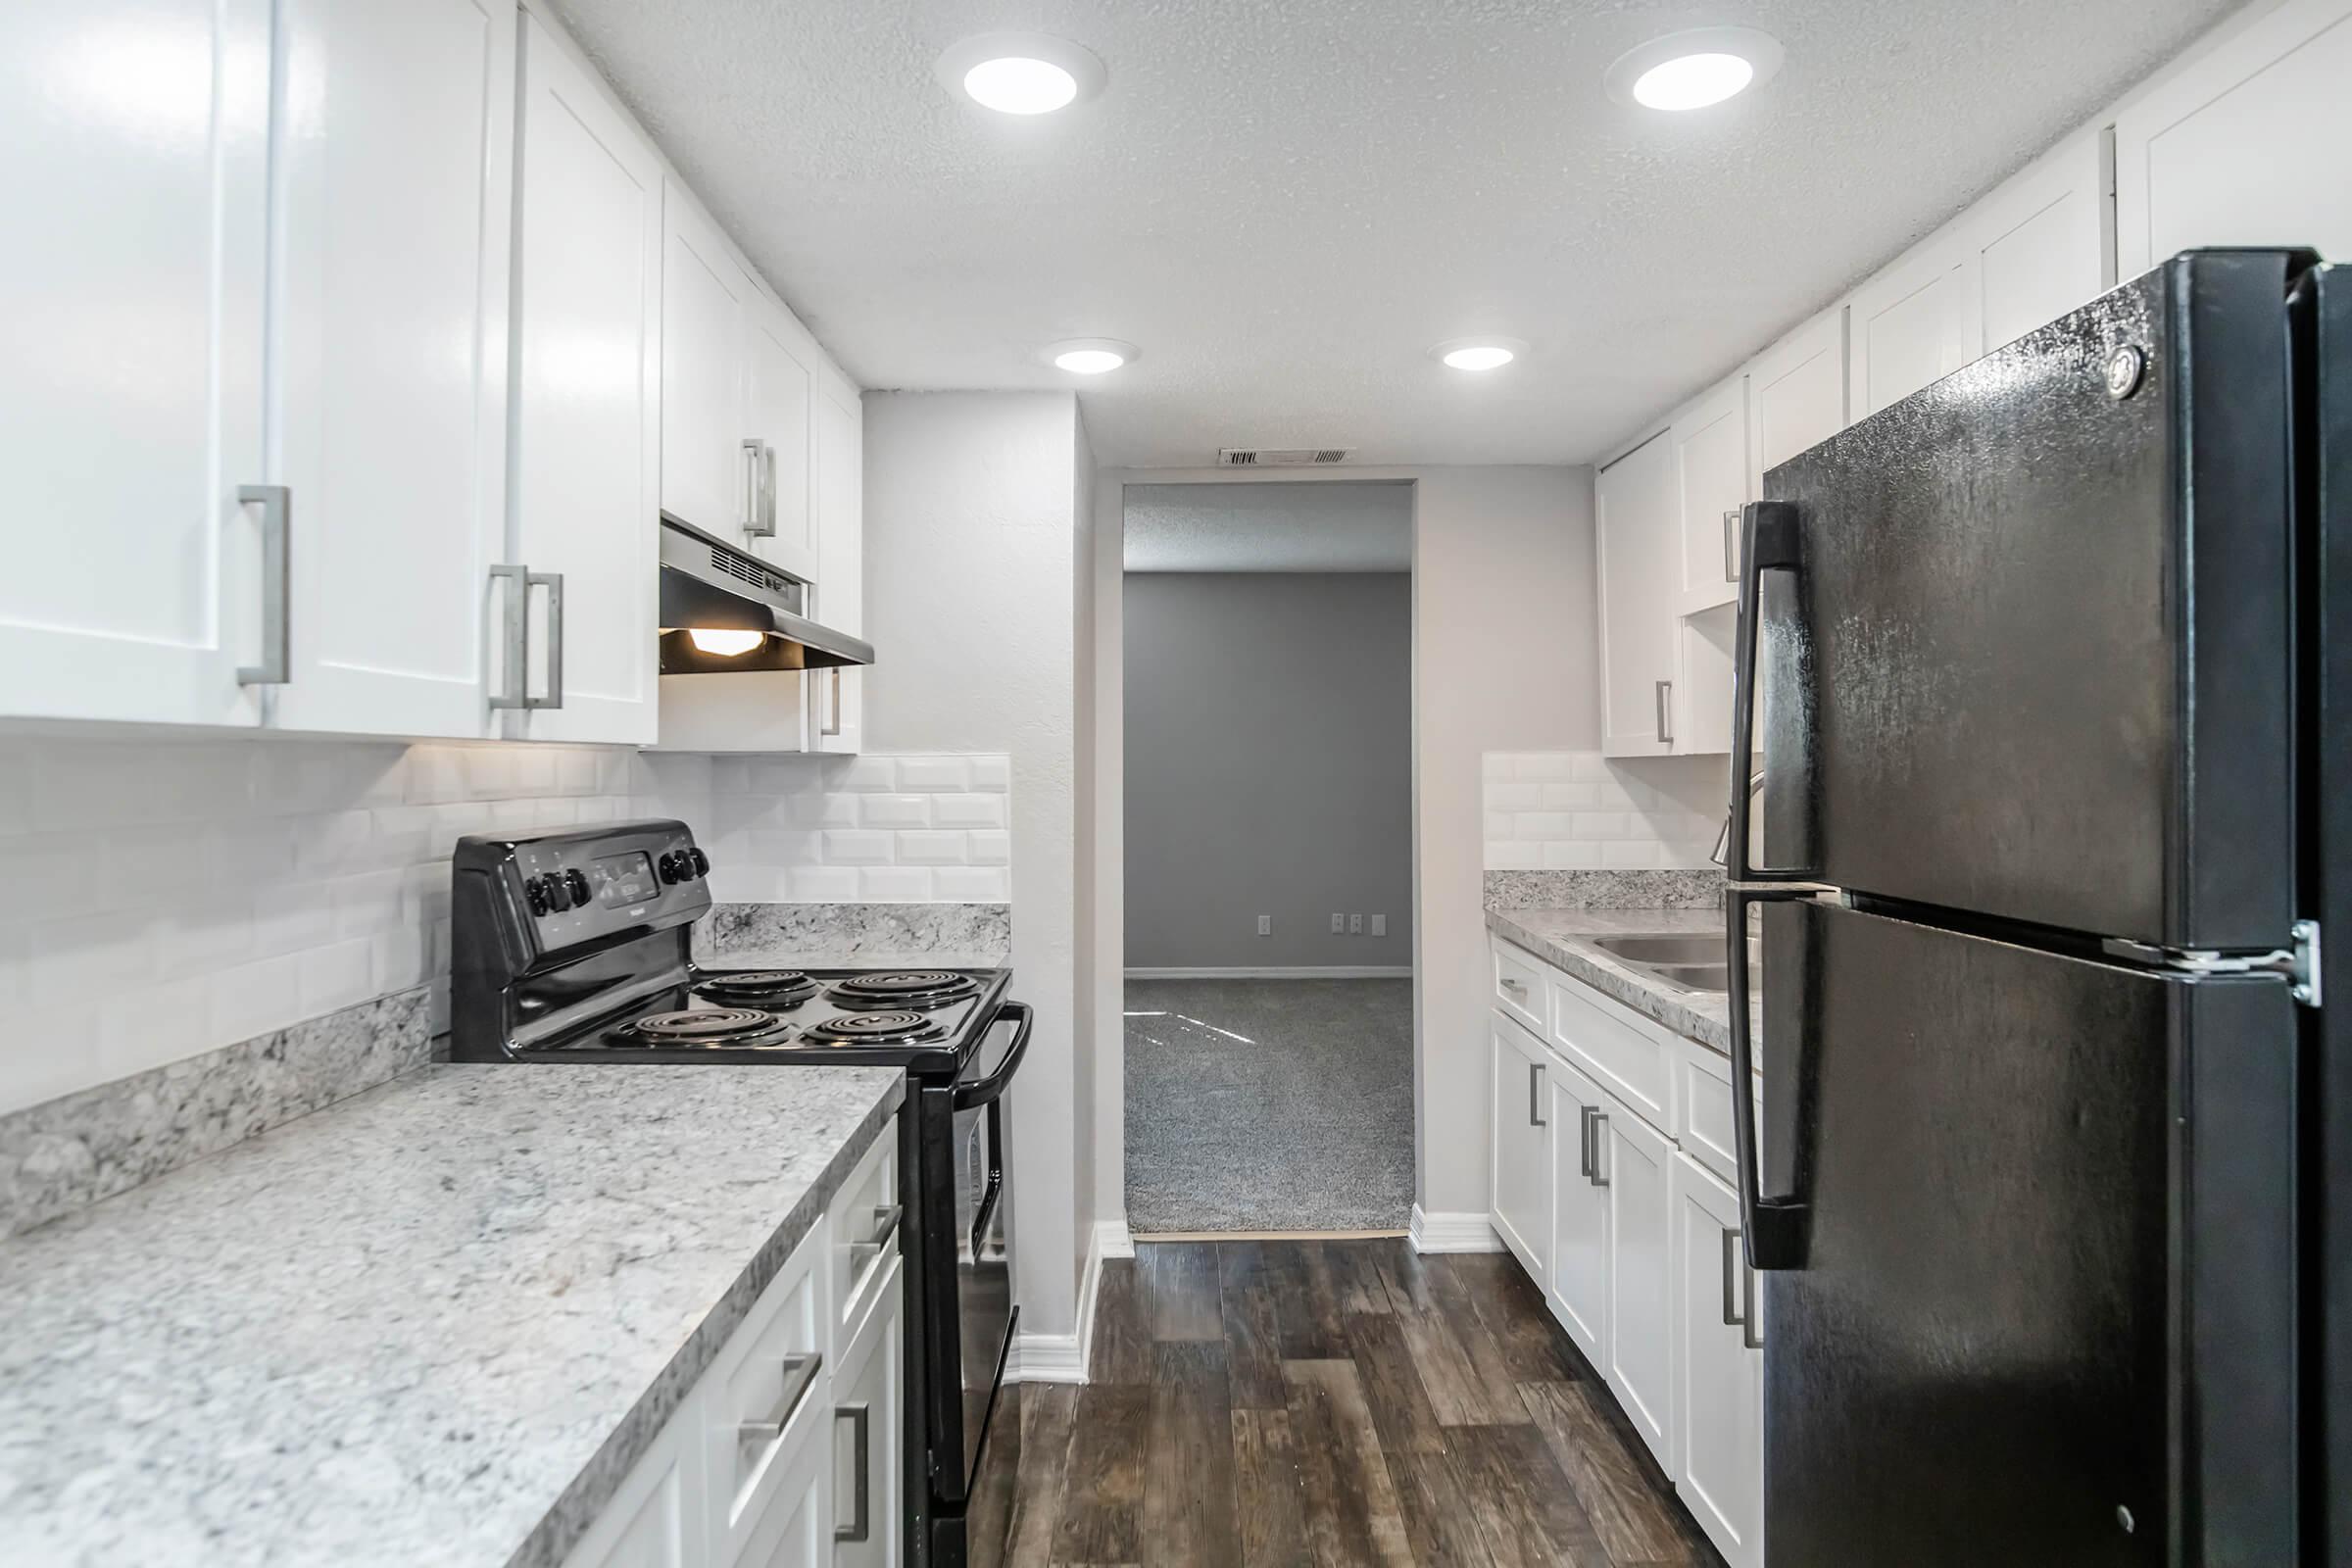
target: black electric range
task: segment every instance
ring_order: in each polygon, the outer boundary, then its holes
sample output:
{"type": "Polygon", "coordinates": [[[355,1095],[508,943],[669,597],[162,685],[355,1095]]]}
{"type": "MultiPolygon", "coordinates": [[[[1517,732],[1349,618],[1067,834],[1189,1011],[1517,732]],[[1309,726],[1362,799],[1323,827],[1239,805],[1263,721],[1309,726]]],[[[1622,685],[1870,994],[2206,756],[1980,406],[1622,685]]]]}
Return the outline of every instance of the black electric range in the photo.
{"type": "Polygon", "coordinates": [[[709,860],[682,821],[649,820],[517,836],[468,836],[458,841],[453,864],[451,1058],[464,1062],[888,1065],[907,1072],[906,1111],[901,1117],[901,1245],[906,1288],[908,1562],[931,1568],[962,1568],[965,1515],[1015,1331],[1010,1216],[1004,1201],[1004,1097],[1024,1055],[1035,1018],[1027,1004],[1006,999],[1011,971],[999,968],[703,968],[691,959],[691,924],[710,909],[709,860]]]}

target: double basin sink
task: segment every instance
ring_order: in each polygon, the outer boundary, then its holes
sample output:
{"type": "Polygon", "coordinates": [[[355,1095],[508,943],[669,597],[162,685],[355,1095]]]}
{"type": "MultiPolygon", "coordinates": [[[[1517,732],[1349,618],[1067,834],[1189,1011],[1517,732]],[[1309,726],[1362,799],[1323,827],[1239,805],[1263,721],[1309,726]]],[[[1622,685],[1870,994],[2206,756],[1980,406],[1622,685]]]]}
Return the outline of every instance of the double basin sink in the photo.
{"type": "MultiPolygon", "coordinates": [[[[1729,991],[1724,936],[1717,934],[1629,934],[1593,938],[1591,943],[1630,968],[1686,991],[1720,994],[1729,991]]],[[[1751,940],[1748,954],[1752,982],[1758,970],[1757,944],[1751,940]]]]}

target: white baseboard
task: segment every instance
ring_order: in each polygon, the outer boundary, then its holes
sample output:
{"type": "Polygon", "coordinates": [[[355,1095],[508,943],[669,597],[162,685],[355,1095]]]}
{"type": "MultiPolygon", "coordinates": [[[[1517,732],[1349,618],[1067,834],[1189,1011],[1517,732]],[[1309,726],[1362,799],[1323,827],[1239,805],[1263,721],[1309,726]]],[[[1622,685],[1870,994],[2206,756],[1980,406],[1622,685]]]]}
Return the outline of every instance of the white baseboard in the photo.
{"type": "Polygon", "coordinates": [[[1411,1209],[1409,1237],[1417,1253],[1486,1252],[1502,1250],[1502,1244],[1486,1213],[1479,1212],[1447,1212],[1426,1213],[1417,1201],[1411,1209]]]}
{"type": "Polygon", "coordinates": [[[1089,1364],[1102,1262],[1106,1259],[1134,1257],[1134,1246],[1124,1219],[1098,1223],[1090,1233],[1088,1252],[1079,1289],[1076,1332],[1069,1335],[1020,1334],[1016,1338],[1007,1361],[1006,1381],[1016,1383],[1051,1383],[1085,1384],[1089,1379],[1089,1364]]]}
{"type": "Polygon", "coordinates": [[[1222,979],[1313,980],[1324,979],[1410,979],[1415,971],[1411,966],[1337,965],[1329,966],[1154,967],[1128,967],[1124,977],[1137,980],[1222,979]]]}

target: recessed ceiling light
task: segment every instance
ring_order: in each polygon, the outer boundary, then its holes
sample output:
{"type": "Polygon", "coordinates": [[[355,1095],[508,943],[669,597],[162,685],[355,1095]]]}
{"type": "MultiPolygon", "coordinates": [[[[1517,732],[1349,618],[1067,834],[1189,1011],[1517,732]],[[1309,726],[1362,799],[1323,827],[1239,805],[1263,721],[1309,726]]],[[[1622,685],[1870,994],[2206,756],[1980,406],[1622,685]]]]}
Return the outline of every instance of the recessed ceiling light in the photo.
{"type": "Polygon", "coordinates": [[[1431,356],[1451,368],[1474,371],[1493,370],[1510,363],[1527,350],[1527,345],[1520,340],[1504,337],[1479,337],[1448,340],[1430,349],[1431,356]]]}
{"type": "Polygon", "coordinates": [[[1671,113],[1693,110],[1719,103],[1770,78],[1782,63],[1784,51],[1778,41],[1760,30],[1743,27],[1709,27],[1677,32],[1655,39],[1622,55],[1605,73],[1604,82],[1612,99],[1671,113]]]}
{"type": "Polygon", "coordinates": [[[1107,75],[1101,59],[1077,43],[1046,34],[1006,32],[980,35],[958,42],[941,55],[935,73],[951,91],[960,92],[981,106],[1006,115],[1031,116],[1051,113],[1100,91],[1107,75]]]}
{"type": "Polygon", "coordinates": [[[1086,375],[1095,375],[1117,369],[1140,357],[1140,351],[1134,345],[1108,338],[1087,338],[1058,341],[1048,346],[1039,356],[1044,362],[1069,372],[1086,375]]]}

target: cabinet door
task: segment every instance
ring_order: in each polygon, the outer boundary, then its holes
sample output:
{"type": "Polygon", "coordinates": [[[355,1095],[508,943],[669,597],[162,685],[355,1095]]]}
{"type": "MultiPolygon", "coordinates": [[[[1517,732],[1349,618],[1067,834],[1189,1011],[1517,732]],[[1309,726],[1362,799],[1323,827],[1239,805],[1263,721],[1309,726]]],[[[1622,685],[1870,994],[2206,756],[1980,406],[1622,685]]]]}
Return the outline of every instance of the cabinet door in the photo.
{"type": "MultiPolygon", "coordinates": [[[[862,636],[862,407],[854,389],[827,385],[817,399],[815,425],[815,488],[818,561],[813,600],[815,619],[842,630],[862,636]]],[[[808,680],[811,712],[808,728],[813,750],[855,754],[862,748],[863,669],[835,669],[813,673],[808,680]]]]}
{"type": "Polygon", "coordinates": [[[1675,1152],[1665,1138],[1610,1097],[1593,1119],[1598,1177],[1608,1205],[1607,1353],[1602,1364],[1606,1380],[1657,1459],[1671,1471],[1675,1458],[1675,1429],[1672,1418],[1671,1164],[1675,1152]]]}
{"type": "Polygon", "coordinates": [[[904,1389],[903,1268],[893,1255],[881,1291],[842,1359],[843,1370],[835,1383],[832,1514],[835,1524],[833,1561],[842,1568],[893,1568],[902,1561],[904,1389]]]}
{"type": "Polygon", "coordinates": [[[817,1568],[829,1562],[834,1548],[832,1503],[833,1480],[829,1421],[814,1421],[788,1437],[787,1445],[774,1460],[775,1476],[732,1535],[732,1549],[722,1549],[713,1559],[723,1568],[817,1568]]]}
{"type": "Polygon", "coordinates": [[[1603,751],[1610,756],[1661,755],[1670,752],[1677,542],[1675,470],[1672,442],[1662,433],[1602,470],[1596,481],[1596,522],[1603,673],[1603,751]]]}
{"type": "Polygon", "coordinates": [[[1545,1109],[1544,1080],[1552,1064],[1549,1054],[1532,1036],[1499,1013],[1490,1014],[1491,1069],[1492,1211],[1494,1228],[1536,1281],[1546,1279],[1549,1221],[1551,1131],[1545,1109]]]}
{"type": "Polygon", "coordinates": [[[264,483],[264,366],[271,6],[265,0],[77,0],[10,6],[0,60],[0,144],[11,148],[0,182],[18,238],[0,250],[0,288],[9,318],[8,372],[0,378],[0,469],[9,475],[10,558],[0,576],[0,714],[241,725],[259,722],[259,689],[239,685],[238,670],[261,658],[261,507],[239,503],[239,487],[264,483]]]}
{"type": "Polygon", "coordinates": [[[1553,1169],[1551,1270],[1545,1294],[1556,1317],[1593,1366],[1604,1365],[1606,1344],[1609,1198],[1596,1173],[1594,1119],[1606,1099],[1583,1074],[1555,1061],[1551,1086],[1551,1122],[1558,1131],[1553,1169]]]}
{"type": "Polygon", "coordinates": [[[293,497],[291,680],[274,691],[270,722],[291,729],[469,738],[493,732],[487,700],[485,582],[506,536],[508,318],[516,22],[514,0],[283,0],[281,147],[284,275],[271,337],[283,375],[281,474],[293,497]]]}
{"type": "Polygon", "coordinates": [[[564,1568],[699,1568],[706,1560],[694,1492],[693,1458],[689,1435],[696,1422],[696,1401],[690,1392],[686,1402],[656,1438],[605,1508],[564,1560],[564,1568]]]}
{"type": "MultiPolygon", "coordinates": [[[[529,710],[511,732],[518,738],[649,744],[657,735],[662,177],[659,156],[581,66],[527,13],[524,24],[514,346],[511,561],[564,577],[562,708],[529,710]]],[[[533,593],[529,687],[547,697],[549,656],[544,595],[533,593]]],[[[494,665],[493,685],[511,688],[512,674],[494,665]]],[[[504,612],[503,590],[489,602],[493,616],[504,612]]]]}
{"type": "Polygon", "coordinates": [[[1745,376],[1736,376],[1677,416],[1669,430],[1674,455],[1678,526],[1677,611],[1685,615],[1735,602],[1739,575],[1735,541],[1740,510],[1748,497],[1747,386],[1745,376]]]}
{"type": "Polygon", "coordinates": [[[1843,429],[1847,421],[1847,381],[1846,308],[1840,305],[1798,329],[1757,358],[1749,367],[1749,498],[1763,497],[1763,475],[1772,468],[1843,429]]]}
{"type": "Polygon", "coordinates": [[[665,237],[662,261],[662,510],[722,538],[736,541],[751,518],[753,460],[743,444],[753,436],[747,414],[745,368],[750,302],[757,293],[720,234],[683,188],[669,181],[662,201],[665,237]]]}
{"type": "Polygon", "coordinates": [[[2343,86],[2352,76],[2352,0],[2289,0],[2170,76],[2118,114],[2115,128],[2117,245],[2122,275],[2136,275],[2185,248],[2215,246],[2308,246],[2336,261],[2352,260],[2352,184],[2344,177],[2343,86]]]}
{"type": "Polygon", "coordinates": [[[1744,1319],[1761,1301],[1741,1253],[1739,1203],[1733,1192],[1695,1162],[1678,1152],[1673,1161],[1674,1412],[1682,1462],[1671,1469],[1681,1496],[1732,1568],[1760,1568],[1762,1513],[1761,1350],[1748,1348],[1744,1319]]]}
{"type": "Polygon", "coordinates": [[[755,290],[746,301],[746,439],[759,442],[754,478],[754,514],[759,525],[771,531],[754,535],[748,548],[804,581],[818,577],[818,550],[811,489],[813,396],[808,344],[781,307],[755,290]]]}
{"type": "Polygon", "coordinates": [[[2107,232],[2105,147],[2101,134],[2084,132],[1973,208],[1967,220],[1968,261],[1973,275],[1978,335],[1969,358],[1974,359],[2053,320],[2098,295],[2114,281],[2112,244],[2107,232]]]}
{"type": "Polygon", "coordinates": [[[1978,357],[1982,331],[1973,281],[1957,241],[1935,240],[1913,252],[1856,291],[1850,303],[1850,387],[1853,418],[1857,421],[1887,407],[1978,357]]]}

